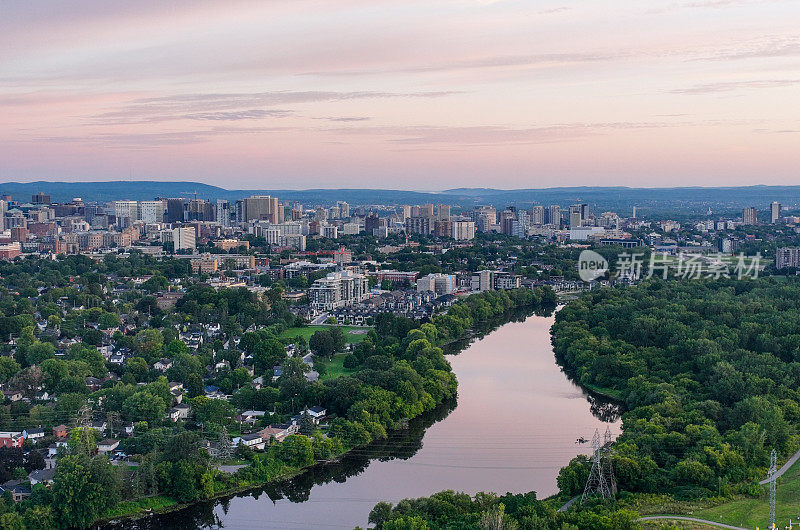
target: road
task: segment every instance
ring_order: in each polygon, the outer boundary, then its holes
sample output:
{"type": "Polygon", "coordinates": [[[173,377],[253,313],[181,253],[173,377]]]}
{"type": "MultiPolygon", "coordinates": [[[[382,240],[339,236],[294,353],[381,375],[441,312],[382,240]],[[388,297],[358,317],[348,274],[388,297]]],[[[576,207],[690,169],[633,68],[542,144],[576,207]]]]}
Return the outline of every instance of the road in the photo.
{"type": "Polygon", "coordinates": [[[315,318],[310,324],[311,325],[319,325],[324,324],[329,315],[326,311],[315,318]]]}
{"type": "MultiPolygon", "coordinates": [[[[781,468],[776,472],[776,476],[779,477],[783,475],[792,465],[800,459],[800,450],[793,454],[781,468]]],[[[759,482],[760,485],[764,485],[769,483],[771,479],[767,478],[759,482]]]]}
{"type": "Polygon", "coordinates": [[[667,520],[677,520],[700,523],[727,529],[738,530],[751,530],[744,528],[725,524],[712,521],[695,518],[680,516],[661,515],[659,516],[649,516],[638,519],[638,521],[667,520]]]}

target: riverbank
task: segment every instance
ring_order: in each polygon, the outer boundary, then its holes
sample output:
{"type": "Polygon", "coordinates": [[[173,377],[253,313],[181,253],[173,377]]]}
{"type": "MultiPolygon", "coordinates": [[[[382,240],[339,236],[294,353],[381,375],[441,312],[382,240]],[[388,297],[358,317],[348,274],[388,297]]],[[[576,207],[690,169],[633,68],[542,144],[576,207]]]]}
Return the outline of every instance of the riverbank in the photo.
{"type": "MultiPolygon", "coordinates": [[[[187,505],[173,505],[153,510],[152,514],[135,511],[125,518],[117,516],[106,527],[122,528],[122,521],[133,521],[150,515],[167,514],[174,512],[185,513],[190,506],[194,512],[200,504],[206,505],[200,511],[209,511],[216,501],[226,503],[239,498],[257,497],[265,491],[273,500],[283,498],[302,499],[315,483],[333,481],[338,482],[353,474],[352,469],[357,474],[367,467],[372,458],[407,459],[421,446],[421,438],[426,428],[445,417],[454,407],[445,403],[430,412],[412,420],[409,429],[390,430],[385,437],[365,445],[361,445],[337,455],[338,463],[315,463],[289,472],[271,476],[268,480],[247,483],[243,485],[216,491],[212,496],[187,505]]],[[[464,331],[458,342],[448,345],[448,353],[459,353],[477,337],[481,337],[508,322],[522,320],[540,308],[531,306],[501,314],[496,318],[473,323],[473,328],[464,331]]],[[[445,342],[438,340],[437,345],[445,342]]]]}

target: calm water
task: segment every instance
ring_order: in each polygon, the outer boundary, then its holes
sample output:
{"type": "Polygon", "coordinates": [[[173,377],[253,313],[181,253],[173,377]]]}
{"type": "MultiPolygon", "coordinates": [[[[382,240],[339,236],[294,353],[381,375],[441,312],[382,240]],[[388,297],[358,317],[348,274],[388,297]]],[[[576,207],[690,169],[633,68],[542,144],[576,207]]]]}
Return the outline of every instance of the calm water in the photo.
{"type": "Polygon", "coordinates": [[[351,528],[358,525],[366,527],[369,511],[380,499],[395,502],[403,498],[424,496],[446,489],[469,492],[494,491],[499,493],[536,491],[541,498],[555,493],[558,470],[577,454],[590,452],[587,446],[574,443],[582,436],[590,439],[595,429],[620,431],[613,408],[595,401],[572,383],[556,364],[548,335],[553,317],[531,316],[524,321],[508,323],[472,343],[458,355],[449,357],[459,381],[458,403],[445,404],[428,416],[412,423],[408,431],[390,435],[390,439],[360,450],[335,465],[319,466],[291,481],[244,495],[195,506],[187,510],[116,526],[116,528],[221,528],[238,529],[261,528],[351,528]]]}

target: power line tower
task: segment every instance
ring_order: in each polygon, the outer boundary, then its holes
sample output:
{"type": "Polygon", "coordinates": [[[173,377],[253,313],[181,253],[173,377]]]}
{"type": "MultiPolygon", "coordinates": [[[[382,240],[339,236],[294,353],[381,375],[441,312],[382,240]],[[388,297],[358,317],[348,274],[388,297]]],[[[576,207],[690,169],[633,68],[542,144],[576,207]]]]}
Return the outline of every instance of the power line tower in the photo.
{"type": "Polygon", "coordinates": [[[612,496],[617,493],[617,486],[613,472],[612,451],[611,449],[613,441],[613,436],[612,436],[609,425],[604,434],[604,442],[602,450],[602,471],[607,483],[608,483],[612,496]]]}
{"type": "Polygon", "coordinates": [[[596,430],[592,440],[593,456],[593,463],[581,500],[581,504],[585,503],[590,497],[597,494],[601,495],[604,499],[608,499],[613,496],[612,489],[612,484],[608,481],[608,477],[605,468],[607,458],[604,458],[605,449],[605,444],[601,446],[599,430],[596,430]]]}
{"type": "Polygon", "coordinates": [[[769,528],[773,530],[776,528],[775,523],[776,484],[777,478],[777,454],[774,448],[770,456],[769,481],[770,479],[770,496],[769,519],[769,528]]]}

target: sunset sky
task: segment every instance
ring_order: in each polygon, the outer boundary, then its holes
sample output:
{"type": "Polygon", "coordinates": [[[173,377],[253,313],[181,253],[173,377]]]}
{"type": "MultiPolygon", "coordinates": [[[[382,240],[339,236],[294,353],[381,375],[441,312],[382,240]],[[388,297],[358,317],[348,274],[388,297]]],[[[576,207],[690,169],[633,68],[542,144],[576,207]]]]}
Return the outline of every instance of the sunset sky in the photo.
{"type": "Polygon", "coordinates": [[[231,188],[363,187],[432,190],[463,186],[504,188],[585,185],[668,186],[699,185],[800,184],[800,0],[560,0],[332,0],[116,1],[0,0],[0,181],[63,180],[194,180],[231,188]]]}

